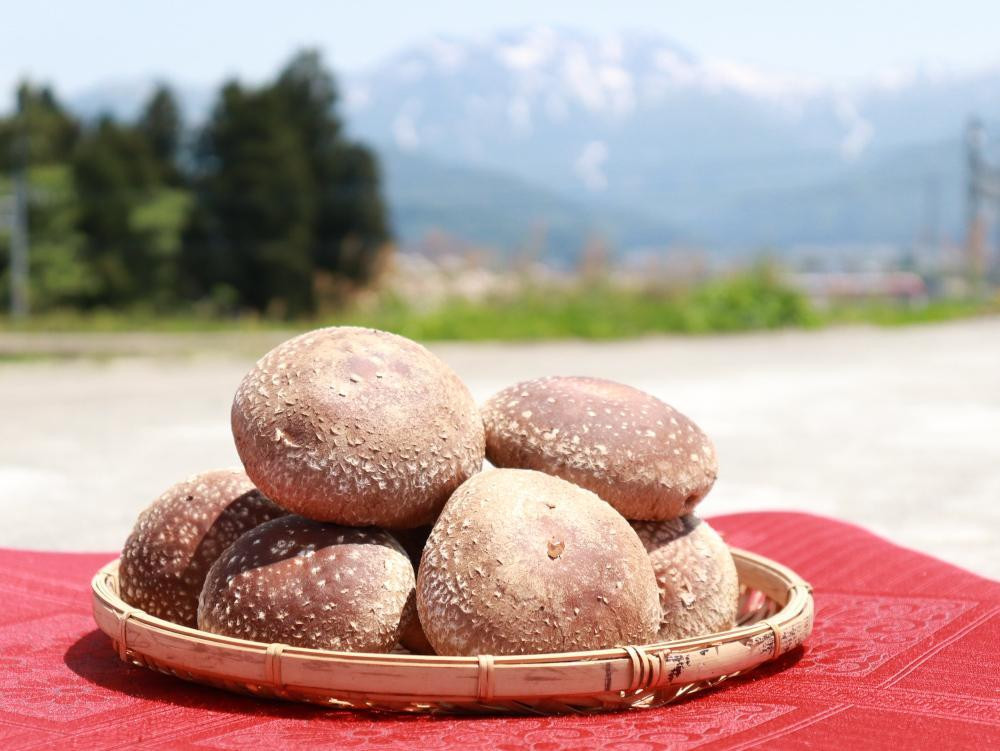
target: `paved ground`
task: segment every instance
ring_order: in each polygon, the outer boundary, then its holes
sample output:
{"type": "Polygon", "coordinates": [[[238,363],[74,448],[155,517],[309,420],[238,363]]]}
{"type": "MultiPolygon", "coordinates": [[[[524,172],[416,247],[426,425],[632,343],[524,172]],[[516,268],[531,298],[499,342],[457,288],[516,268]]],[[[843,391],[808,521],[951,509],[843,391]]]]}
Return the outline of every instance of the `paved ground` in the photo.
{"type": "MultiPolygon", "coordinates": [[[[1000,318],[900,329],[847,328],[825,331],[694,338],[660,338],[607,344],[567,343],[528,345],[461,344],[432,347],[465,378],[479,399],[518,379],[553,373],[602,375],[651,390],[695,419],[717,443],[722,476],[701,508],[707,514],[756,509],[794,509],[841,517],[996,579],[1000,573],[1000,318]]],[[[139,510],[174,480],[203,469],[238,463],[228,431],[228,408],[236,384],[257,355],[282,338],[280,334],[226,334],[203,338],[142,335],[131,339],[70,337],[57,341],[63,351],[128,351],[130,358],[10,362],[0,365],[0,505],[0,546],[112,550],[121,544],[139,510]]],[[[0,352],[47,351],[45,339],[0,335],[0,352]]]]}

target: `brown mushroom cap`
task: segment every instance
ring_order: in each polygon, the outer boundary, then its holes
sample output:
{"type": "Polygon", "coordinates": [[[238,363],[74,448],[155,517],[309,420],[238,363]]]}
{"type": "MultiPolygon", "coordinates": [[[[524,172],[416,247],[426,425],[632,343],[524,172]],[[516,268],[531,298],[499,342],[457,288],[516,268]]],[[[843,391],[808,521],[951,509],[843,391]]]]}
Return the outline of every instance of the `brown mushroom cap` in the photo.
{"type": "MultiPolygon", "coordinates": [[[[419,573],[419,566],[423,550],[431,530],[431,525],[416,528],[403,530],[389,530],[405,550],[415,570],[419,573]]],[[[420,654],[434,654],[433,648],[424,632],[416,611],[413,618],[409,622],[400,637],[400,644],[411,653],[420,654]]]]}
{"type": "Polygon", "coordinates": [[[596,493],[627,518],[641,520],[666,520],[689,513],[710,490],[717,476],[717,460],[712,442],[691,420],[657,398],[632,387],[602,379],[579,377],[550,377],[516,384],[494,395],[483,407],[488,459],[497,467],[516,467],[539,470],[567,480],[596,493]]]}
{"type": "Polygon", "coordinates": [[[286,509],[314,519],[355,526],[411,527],[431,523],[454,489],[481,468],[484,454],[483,426],[470,392],[448,366],[416,342],[382,331],[347,327],[332,327],[309,332],[282,343],[265,355],[244,378],[234,398],[231,416],[236,447],[248,474],[267,496],[286,509]]]}
{"type": "Polygon", "coordinates": [[[388,530],[399,543],[407,554],[413,564],[415,569],[419,564],[424,549],[432,529],[432,525],[425,525],[423,526],[405,529],[392,529],[388,530]]]}
{"type": "Polygon", "coordinates": [[[418,576],[417,599],[419,615],[428,639],[438,654],[451,655],[547,653],[649,643],[655,638],[661,609],[651,563],[640,541],[623,517],[592,493],[557,478],[534,471],[499,469],[486,471],[471,478],[454,493],[435,524],[423,553],[418,576]]]}
{"type": "Polygon", "coordinates": [[[649,553],[659,586],[662,614],[658,636],[662,641],[706,635],[734,627],[739,602],[739,582],[737,570],[728,546],[710,525],[692,514],[680,518],[663,522],[631,522],[633,527],[649,553]]]}
{"type": "Polygon", "coordinates": [[[245,532],[286,512],[269,501],[253,484],[243,471],[226,469],[206,472],[192,477],[171,487],[142,512],[122,551],[119,573],[121,596],[128,603],[154,616],[186,626],[195,627],[199,594],[210,567],[226,548],[245,532]]]}
{"type": "Polygon", "coordinates": [[[400,645],[413,654],[419,654],[430,655],[435,654],[434,649],[426,635],[419,620],[418,614],[414,612],[414,616],[410,620],[400,636],[400,645]]]}
{"type": "Polygon", "coordinates": [[[414,573],[411,563],[397,541],[386,531],[373,528],[351,528],[312,521],[293,514],[268,523],[242,536],[213,565],[204,583],[198,611],[198,627],[209,632],[257,641],[282,643],[300,647],[349,651],[388,652],[394,647],[414,611],[414,573]]]}

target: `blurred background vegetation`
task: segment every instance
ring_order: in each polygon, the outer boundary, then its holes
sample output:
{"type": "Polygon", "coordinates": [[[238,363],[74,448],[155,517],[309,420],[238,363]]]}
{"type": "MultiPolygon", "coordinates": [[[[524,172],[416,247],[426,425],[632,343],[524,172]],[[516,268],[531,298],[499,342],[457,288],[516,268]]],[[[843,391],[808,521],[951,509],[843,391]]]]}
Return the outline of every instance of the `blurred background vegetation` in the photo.
{"type": "MultiPolygon", "coordinates": [[[[337,83],[316,52],[297,53],[269,83],[252,87],[230,80],[217,91],[209,117],[197,127],[187,127],[177,99],[167,84],[158,86],[133,120],[104,115],[87,121],[66,109],[51,88],[23,82],[17,93],[15,111],[0,122],[0,194],[23,199],[31,257],[26,290],[32,317],[3,315],[0,328],[29,330],[193,329],[287,325],[289,321],[370,325],[422,339],[526,339],[560,337],[611,338],[661,332],[721,332],[862,321],[888,324],[948,318],[998,310],[995,295],[932,296],[914,275],[876,279],[845,295],[811,288],[808,274],[795,278],[765,259],[709,268],[696,254],[625,268],[617,267],[600,237],[589,238],[573,263],[556,267],[545,264],[544,248],[529,246],[499,263],[468,248],[455,249],[448,237],[430,237],[422,255],[396,254],[375,152],[347,136],[339,114],[337,83]]],[[[15,287],[12,222],[0,229],[0,305],[7,310],[15,287]]]]}
{"type": "MultiPolygon", "coordinates": [[[[23,175],[28,188],[28,233],[31,244],[29,299],[34,312],[116,310],[184,314],[192,303],[207,315],[229,315],[244,311],[280,317],[314,314],[323,294],[340,303],[350,288],[370,282],[390,237],[375,158],[368,149],[345,138],[335,109],[337,94],[333,79],[315,52],[297,54],[269,85],[252,88],[229,81],[219,92],[209,120],[194,132],[185,131],[179,106],[169,87],[159,86],[134,122],[123,122],[106,115],[85,123],[62,106],[51,89],[23,84],[17,93],[16,113],[0,121],[0,173],[23,175]]],[[[1,237],[2,303],[9,303],[9,237],[1,237]]]]}

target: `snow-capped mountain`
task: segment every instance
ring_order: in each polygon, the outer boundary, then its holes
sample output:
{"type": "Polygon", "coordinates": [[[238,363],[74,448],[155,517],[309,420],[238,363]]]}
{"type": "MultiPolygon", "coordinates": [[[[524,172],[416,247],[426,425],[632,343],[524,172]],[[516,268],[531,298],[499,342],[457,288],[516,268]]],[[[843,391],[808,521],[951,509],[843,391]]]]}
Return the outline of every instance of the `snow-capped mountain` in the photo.
{"type": "MultiPolygon", "coordinates": [[[[473,38],[432,38],[390,57],[367,71],[339,74],[344,115],[353,134],[373,144],[382,154],[388,193],[399,233],[406,242],[437,226],[481,243],[508,246],[542,226],[562,227],[563,244],[573,245],[590,229],[598,228],[620,247],[661,246],[683,238],[721,248],[879,242],[906,244],[927,233],[956,236],[961,229],[962,130],[969,115],[1000,119],[1000,69],[968,74],[921,70],[889,72],[855,87],[835,87],[806,77],[763,71],[736,61],[698,58],[673,41],[650,33],[623,33],[599,37],[567,29],[532,28],[473,38]]],[[[203,115],[210,100],[202,88],[185,97],[189,114],[203,115]]],[[[100,92],[91,92],[85,110],[100,106],[100,92]]]]}
{"type": "Polygon", "coordinates": [[[674,43],[651,35],[628,34],[597,38],[570,31],[538,28],[476,40],[434,39],[391,58],[373,70],[346,78],[346,108],[356,132],[399,149],[516,172],[529,179],[555,180],[562,188],[567,177],[585,191],[598,192],[613,187],[610,172],[630,173],[651,159],[744,158],[767,154],[790,145],[803,149],[830,149],[852,155],[866,147],[871,130],[848,101],[832,97],[813,81],[766,75],[750,67],[721,61],[700,61],[674,43]]]}
{"type": "Polygon", "coordinates": [[[390,176],[402,154],[515,177],[594,207],[625,207],[682,236],[733,247],[836,242],[911,242],[926,229],[926,213],[933,213],[937,232],[958,232],[961,194],[961,134],[969,115],[1000,116],[1000,71],[961,76],[943,71],[894,71],[853,88],[835,87],[802,77],[774,74],[732,61],[699,59],[674,42],[648,33],[617,34],[601,38],[563,29],[536,28],[473,39],[434,38],[390,58],[373,69],[343,78],[345,108],[353,131],[384,148],[390,176]],[[926,206],[930,182],[937,184],[933,207],[926,206]]]}

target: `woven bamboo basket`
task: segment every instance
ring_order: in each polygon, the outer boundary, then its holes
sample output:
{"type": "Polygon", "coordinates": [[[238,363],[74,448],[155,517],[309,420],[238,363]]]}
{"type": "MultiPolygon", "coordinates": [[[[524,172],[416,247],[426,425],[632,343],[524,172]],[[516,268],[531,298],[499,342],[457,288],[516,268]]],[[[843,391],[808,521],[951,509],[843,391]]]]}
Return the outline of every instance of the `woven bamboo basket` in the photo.
{"type": "Polygon", "coordinates": [[[92,580],[94,617],[100,629],[112,639],[121,660],[196,682],[248,694],[341,707],[419,712],[589,712],[662,705],[684,695],[708,688],[776,658],[803,643],[813,629],[812,588],[792,570],[759,555],[733,549],[742,592],[738,627],[694,639],[589,651],[539,655],[457,657],[324,651],[233,639],[169,623],[130,606],[118,596],[118,560],[110,562],[92,580]]]}
{"type": "Polygon", "coordinates": [[[92,580],[94,617],[100,629],[112,639],[121,660],[197,682],[247,694],[341,707],[419,712],[500,712],[537,713],[584,712],[658,706],[750,670],[801,645],[811,632],[814,609],[810,586],[790,569],[758,555],[734,549],[733,553],[742,585],[738,627],[699,638],[592,651],[536,655],[459,657],[336,652],[254,642],[217,635],[177,625],[149,615],[126,604],[118,595],[118,560],[103,567],[92,580]]]}

